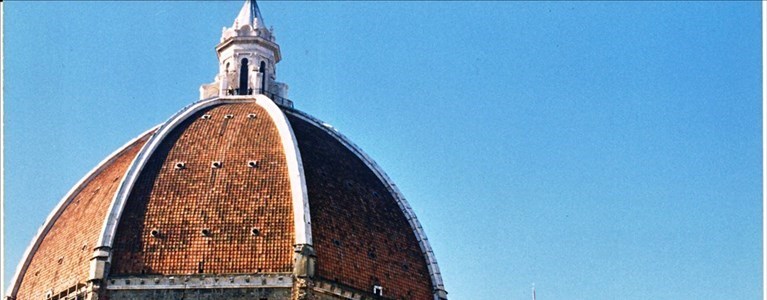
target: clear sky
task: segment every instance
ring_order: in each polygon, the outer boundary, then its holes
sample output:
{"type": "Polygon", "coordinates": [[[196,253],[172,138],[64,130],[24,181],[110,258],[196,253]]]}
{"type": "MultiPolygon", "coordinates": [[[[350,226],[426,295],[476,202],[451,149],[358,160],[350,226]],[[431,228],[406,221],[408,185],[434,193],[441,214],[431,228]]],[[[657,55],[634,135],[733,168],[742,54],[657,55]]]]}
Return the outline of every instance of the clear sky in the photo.
{"type": "MultiPolygon", "coordinates": [[[[530,299],[530,284],[535,283],[538,299],[762,299],[761,275],[761,19],[759,2],[544,2],[266,2],[259,3],[267,25],[273,26],[284,57],[277,67],[278,80],[288,83],[296,107],[334,125],[373,157],[400,187],[423,224],[433,246],[451,299],[530,299]]],[[[242,2],[5,2],[5,164],[6,285],[27,245],[49,212],[76,181],[113,150],[198,98],[198,85],[211,82],[217,69],[215,49],[223,26],[230,26],[242,2]]]]}

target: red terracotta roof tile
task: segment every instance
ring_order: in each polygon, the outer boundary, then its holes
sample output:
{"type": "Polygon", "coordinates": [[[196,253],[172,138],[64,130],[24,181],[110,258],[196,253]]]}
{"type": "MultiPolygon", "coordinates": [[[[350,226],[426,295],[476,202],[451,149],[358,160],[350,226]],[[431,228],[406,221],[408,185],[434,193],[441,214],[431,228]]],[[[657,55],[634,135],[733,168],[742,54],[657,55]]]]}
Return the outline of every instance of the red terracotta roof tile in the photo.
{"type": "Polygon", "coordinates": [[[113,258],[110,273],[115,275],[142,274],[239,273],[272,272],[291,272],[294,236],[292,204],[286,159],[277,129],[265,110],[254,103],[237,103],[216,106],[197,113],[185,121],[169,135],[152,155],[130,195],[118,226],[113,249],[113,258]],[[258,161],[258,167],[250,167],[248,161],[258,161]],[[175,166],[180,162],[184,164],[183,169],[175,166]],[[258,231],[257,236],[251,232],[255,227],[258,231]],[[157,237],[151,236],[154,229],[157,237]]]}

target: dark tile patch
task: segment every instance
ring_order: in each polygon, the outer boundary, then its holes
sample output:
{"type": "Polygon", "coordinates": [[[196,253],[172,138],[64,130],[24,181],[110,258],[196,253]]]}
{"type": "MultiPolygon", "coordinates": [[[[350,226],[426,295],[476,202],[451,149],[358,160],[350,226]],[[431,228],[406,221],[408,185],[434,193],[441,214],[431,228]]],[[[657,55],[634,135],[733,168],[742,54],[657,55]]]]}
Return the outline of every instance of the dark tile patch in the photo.
{"type": "Polygon", "coordinates": [[[371,292],[374,284],[383,286],[385,297],[393,299],[433,299],[431,281],[425,261],[416,238],[405,216],[385,186],[363,162],[336,139],[322,130],[296,117],[288,115],[299,145],[307,183],[312,224],[313,241],[317,256],[318,275],[324,279],[337,282],[364,291],[371,292]]]}

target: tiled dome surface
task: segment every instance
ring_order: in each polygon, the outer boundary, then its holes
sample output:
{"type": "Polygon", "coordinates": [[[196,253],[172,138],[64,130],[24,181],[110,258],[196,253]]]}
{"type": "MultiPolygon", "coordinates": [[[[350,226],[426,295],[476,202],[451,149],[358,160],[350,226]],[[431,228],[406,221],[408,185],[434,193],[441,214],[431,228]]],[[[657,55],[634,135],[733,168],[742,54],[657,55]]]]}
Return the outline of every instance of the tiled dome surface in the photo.
{"type": "Polygon", "coordinates": [[[237,103],[220,105],[198,112],[186,120],[167,137],[153,154],[133,189],[121,218],[115,239],[111,274],[162,274],[288,272],[292,271],[292,260],[294,236],[292,203],[284,151],[275,125],[264,109],[254,103],[237,103]],[[248,166],[249,161],[257,162],[257,167],[248,166]],[[152,237],[151,230],[157,230],[158,237],[152,237]],[[213,162],[221,162],[220,167],[212,167],[213,162]],[[184,168],[177,168],[176,163],[184,163],[184,168]],[[203,229],[209,231],[208,237],[202,234],[203,229]],[[253,234],[252,229],[256,229],[259,234],[253,234]]]}
{"type": "MultiPolygon", "coordinates": [[[[392,190],[361,154],[353,152],[349,143],[323,124],[291,109],[270,110],[255,101],[225,101],[215,103],[189,115],[161,139],[146,161],[128,195],[114,235],[109,276],[139,276],[148,275],[290,273],[294,271],[294,247],[298,237],[295,219],[295,190],[291,190],[290,159],[301,161],[311,223],[307,223],[316,256],[316,279],[360,293],[369,293],[374,285],[383,286],[386,299],[433,299],[434,288],[429,263],[412,224],[392,190]],[[274,116],[275,112],[287,115],[282,121],[291,129],[300,157],[286,156],[285,137],[274,116]]],[[[84,285],[89,278],[90,260],[121,179],[149,138],[149,133],[119,153],[88,181],[54,222],[31,258],[27,271],[22,274],[16,299],[41,299],[46,291],[64,291],[71,287],[84,285]]]]}

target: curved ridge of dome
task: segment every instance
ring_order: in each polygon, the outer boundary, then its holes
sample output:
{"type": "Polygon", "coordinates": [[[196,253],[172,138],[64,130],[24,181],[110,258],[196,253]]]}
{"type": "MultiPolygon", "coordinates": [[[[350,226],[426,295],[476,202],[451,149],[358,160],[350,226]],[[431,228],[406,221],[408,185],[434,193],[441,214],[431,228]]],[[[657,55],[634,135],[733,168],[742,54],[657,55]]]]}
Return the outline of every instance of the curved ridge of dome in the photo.
{"type": "Polygon", "coordinates": [[[249,102],[255,103],[265,110],[277,128],[283,148],[287,165],[293,211],[295,238],[295,245],[311,245],[311,232],[308,199],[301,160],[294,134],[284,114],[271,99],[263,95],[243,96],[213,97],[195,102],[180,110],[159,127],[138,155],[127,171],[105,217],[99,240],[92,261],[90,273],[91,280],[103,280],[107,274],[112,255],[112,249],[120,220],[134,186],[142,173],[146,164],[160,145],[173,130],[183,122],[200,111],[215,105],[249,102]]]}
{"type": "Polygon", "coordinates": [[[158,129],[160,125],[157,125],[134,138],[129,141],[110,154],[87,173],[64,195],[48,216],[23,254],[6,292],[6,298],[15,299],[22,282],[23,276],[27,271],[33,258],[33,253],[37,252],[42,243],[44,238],[68,206],[83,189],[117,159],[127,151],[137,146],[139,141],[158,129]]]}
{"type": "Polygon", "coordinates": [[[426,263],[433,288],[433,296],[435,300],[447,299],[447,294],[435,256],[424,230],[412,209],[405,198],[396,185],[377,163],[370,157],[359,147],[344,135],[330,125],[309,114],[296,109],[289,108],[285,108],[284,111],[292,116],[296,117],[318,128],[333,137],[354,154],[372,171],[385,186],[393,196],[399,208],[406,218],[410,228],[416,237],[421,251],[426,263]]]}
{"type": "Polygon", "coordinates": [[[257,95],[258,103],[265,108],[274,121],[281,136],[287,160],[292,192],[293,201],[296,242],[297,245],[304,244],[312,245],[311,221],[308,196],[302,160],[295,134],[283,111],[271,100],[267,97],[263,95],[257,95]]]}

